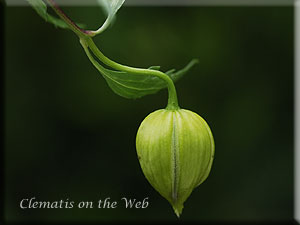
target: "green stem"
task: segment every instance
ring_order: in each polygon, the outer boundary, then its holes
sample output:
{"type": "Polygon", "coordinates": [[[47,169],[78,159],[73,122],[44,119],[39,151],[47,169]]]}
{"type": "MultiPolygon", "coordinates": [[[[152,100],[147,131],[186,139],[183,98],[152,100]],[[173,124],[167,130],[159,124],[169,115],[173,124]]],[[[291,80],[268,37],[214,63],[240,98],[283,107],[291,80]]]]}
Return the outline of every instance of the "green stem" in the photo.
{"type": "Polygon", "coordinates": [[[71,19],[64,13],[54,0],[47,0],[49,4],[51,7],[60,18],[65,21],[65,22],[74,33],[81,38],[86,37],[92,35],[93,35],[91,31],[88,31],[81,28],[71,19]]]}
{"type": "Polygon", "coordinates": [[[167,84],[169,96],[168,99],[168,104],[166,108],[166,109],[173,110],[179,109],[177,96],[176,89],[174,83],[170,77],[161,71],[139,68],[132,67],[120,64],[111,60],[104,55],[98,48],[90,37],[87,37],[83,40],[97,58],[106,65],[116,70],[128,72],[138,74],[147,74],[147,75],[159,77],[159,78],[164,80],[167,84]]]}
{"type": "Polygon", "coordinates": [[[99,34],[105,30],[110,24],[110,17],[107,17],[107,18],[101,27],[100,27],[95,31],[88,31],[90,32],[89,36],[92,37],[93,37],[99,34]]]}
{"type": "Polygon", "coordinates": [[[92,31],[87,31],[82,29],[75,24],[59,7],[54,0],[47,0],[49,4],[60,18],[66,22],[70,28],[80,39],[80,41],[89,59],[93,64],[96,68],[96,62],[94,58],[90,54],[87,48],[88,47],[99,60],[106,65],[116,70],[128,72],[138,74],[145,74],[158,77],[164,80],[167,84],[169,96],[168,99],[168,104],[166,109],[170,110],[174,110],[179,109],[176,90],[174,83],[170,77],[161,71],[148,69],[136,68],[122,65],[111,60],[105,56],[103,54],[98,48],[95,44],[91,37],[95,35],[92,31]]]}

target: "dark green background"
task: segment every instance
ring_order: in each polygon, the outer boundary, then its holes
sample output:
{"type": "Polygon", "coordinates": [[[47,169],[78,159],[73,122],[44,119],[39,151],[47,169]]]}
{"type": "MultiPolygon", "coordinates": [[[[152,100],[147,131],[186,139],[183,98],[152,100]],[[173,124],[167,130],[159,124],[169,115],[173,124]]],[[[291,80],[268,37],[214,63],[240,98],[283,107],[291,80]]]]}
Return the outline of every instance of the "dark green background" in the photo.
{"type": "MultiPolygon", "coordinates": [[[[176,83],[180,106],[198,113],[209,123],[215,139],[216,156],[209,178],[195,190],[185,204],[181,221],[275,221],[290,220],[293,216],[293,7],[286,7],[126,7],[121,9],[113,27],[94,40],[106,56],[124,64],[140,67],[160,65],[164,71],[174,68],[181,69],[191,58],[199,58],[200,63],[181,80],[176,83]]],[[[72,32],[55,28],[45,22],[30,8],[22,7],[18,8],[8,7],[5,12],[5,216],[7,221],[178,221],[169,203],[154,190],[143,176],[135,151],[135,136],[140,123],[150,113],[167,105],[167,90],[136,100],[130,100],[119,97],[111,91],[101,76],[88,60],[76,37],[72,32]],[[45,201],[69,200],[77,201],[95,201],[108,197],[120,203],[117,209],[63,209],[20,210],[19,205],[20,200],[33,197],[45,201]],[[145,209],[126,209],[121,201],[122,197],[141,199],[149,197],[149,207],[145,209]]],[[[73,19],[86,24],[95,30],[105,19],[100,8],[64,8],[73,19]]]]}

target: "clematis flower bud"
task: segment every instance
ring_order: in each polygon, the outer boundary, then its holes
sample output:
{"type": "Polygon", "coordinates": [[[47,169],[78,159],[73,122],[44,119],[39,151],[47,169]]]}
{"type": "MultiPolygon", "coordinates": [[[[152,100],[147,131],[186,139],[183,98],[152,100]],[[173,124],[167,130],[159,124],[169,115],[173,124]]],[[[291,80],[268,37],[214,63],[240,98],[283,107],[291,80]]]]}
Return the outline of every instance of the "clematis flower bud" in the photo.
{"type": "Polygon", "coordinates": [[[163,197],[167,199],[172,206],[178,218],[183,210],[183,204],[190,195],[194,188],[201,184],[208,176],[210,172],[214,156],[214,140],[210,129],[205,120],[192,111],[181,109],[174,110],[162,109],[154,112],[147,116],[141,124],[138,130],[136,140],[136,146],[138,158],[142,169],[145,176],[150,183],[163,197]]]}

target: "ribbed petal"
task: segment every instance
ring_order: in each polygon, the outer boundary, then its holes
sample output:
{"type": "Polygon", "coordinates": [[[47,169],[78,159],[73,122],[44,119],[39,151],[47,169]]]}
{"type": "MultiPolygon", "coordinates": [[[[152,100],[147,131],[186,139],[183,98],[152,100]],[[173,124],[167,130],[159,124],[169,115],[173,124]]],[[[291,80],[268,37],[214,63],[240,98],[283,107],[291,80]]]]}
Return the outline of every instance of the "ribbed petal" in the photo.
{"type": "Polygon", "coordinates": [[[154,188],[165,198],[169,201],[178,217],[180,216],[183,208],[183,204],[190,195],[194,188],[200,184],[206,179],[210,172],[214,155],[214,142],[212,134],[208,125],[199,115],[188,110],[180,109],[178,110],[157,110],[145,118],[140,127],[137,134],[136,143],[137,152],[141,167],[147,179],[154,188]]]}

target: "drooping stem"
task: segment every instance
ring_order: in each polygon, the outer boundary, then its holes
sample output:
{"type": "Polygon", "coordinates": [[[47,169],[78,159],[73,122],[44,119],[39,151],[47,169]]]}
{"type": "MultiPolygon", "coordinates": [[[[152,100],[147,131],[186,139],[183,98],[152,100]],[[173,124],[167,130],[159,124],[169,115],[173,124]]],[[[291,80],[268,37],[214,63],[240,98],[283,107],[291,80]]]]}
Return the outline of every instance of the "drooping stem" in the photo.
{"type": "Polygon", "coordinates": [[[79,36],[86,36],[93,37],[100,33],[101,33],[101,31],[106,29],[109,25],[109,18],[107,18],[107,19],[104,23],[99,29],[95,31],[91,30],[86,30],[79,27],[71,18],[67,16],[64,12],[58,5],[55,0],[47,0],[48,3],[51,7],[62,20],[64,20],[71,30],[77,34],[79,36]]]}
{"type": "Polygon", "coordinates": [[[147,74],[147,75],[159,77],[159,78],[164,80],[167,84],[169,96],[168,99],[168,104],[166,109],[174,110],[179,108],[176,90],[174,83],[170,77],[161,71],[139,68],[132,67],[120,64],[111,60],[104,55],[98,48],[90,37],[89,37],[84,39],[84,40],[86,44],[97,58],[106,65],[116,70],[128,72],[138,74],[147,74]]]}
{"type": "Polygon", "coordinates": [[[89,36],[91,35],[91,31],[85,30],[81,28],[70,18],[69,18],[57,4],[55,1],[56,0],[47,0],[49,4],[51,7],[60,18],[65,21],[65,22],[74,33],[81,38],[84,37],[89,36]]]}
{"type": "Polygon", "coordinates": [[[95,44],[91,37],[96,34],[91,31],[87,31],[77,26],[60,8],[56,3],[55,0],[47,0],[49,4],[60,18],[66,22],[70,28],[80,39],[80,41],[89,59],[93,64],[96,68],[96,62],[89,53],[87,48],[89,48],[93,53],[101,62],[110,67],[116,70],[128,72],[138,74],[145,74],[158,77],[164,80],[167,84],[169,96],[168,99],[168,104],[166,109],[170,110],[174,110],[179,109],[177,96],[176,89],[174,83],[170,77],[161,71],[148,69],[136,68],[128,66],[123,65],[113,61],[106,57],[98,48],[95,44]]]}
{"type": "Polygon", "coordinates": [[[100,26],[97,30],[93,31],[89,31],[89,36],[90,36],[92,37],[97,35],[104,31],[110,24],[110,17],[107,17],[107,18],[101,27],[100,26]]]}

